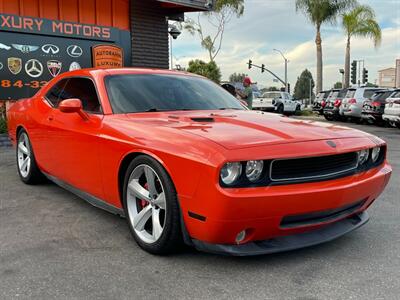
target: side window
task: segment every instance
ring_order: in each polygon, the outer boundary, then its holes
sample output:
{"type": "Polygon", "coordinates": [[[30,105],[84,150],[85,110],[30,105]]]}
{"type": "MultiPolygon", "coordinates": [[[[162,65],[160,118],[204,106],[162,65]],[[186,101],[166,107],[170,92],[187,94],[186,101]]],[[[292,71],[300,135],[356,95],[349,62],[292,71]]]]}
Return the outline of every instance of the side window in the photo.
{"type": "Polygon", "coordinates": [[[63,79],[54,85],[51,89],[46,95],[46,99],[51,103],[53,107],[57,107],[59,102],[60,95],[62,92],[64,87],[68,80],[69,79],[63,79]]]}
{"type": "Polygon", "coordinates": [[[96,89],[91,79],[85,78],[70,78],[60,96],[60,101],[65,99],[76,98],[81,100],[84,111],[91,113],[101,113],[101,108],[99,100],[97,96],[96,89]]]}

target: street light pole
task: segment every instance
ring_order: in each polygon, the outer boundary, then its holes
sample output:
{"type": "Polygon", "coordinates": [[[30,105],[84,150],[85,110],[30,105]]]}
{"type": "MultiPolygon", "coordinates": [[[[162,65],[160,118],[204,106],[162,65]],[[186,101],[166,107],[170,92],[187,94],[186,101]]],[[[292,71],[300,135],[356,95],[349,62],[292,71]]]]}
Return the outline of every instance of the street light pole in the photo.
{"type": "Polygon", "coordinates": [[[275,51],[279,52],[283,58],[285,63],[285,92],[288,92],[288,84],[287,75],[288,77],[287,68],[288,60],[281,51],[277,49],[272,49],[275,51]]]}

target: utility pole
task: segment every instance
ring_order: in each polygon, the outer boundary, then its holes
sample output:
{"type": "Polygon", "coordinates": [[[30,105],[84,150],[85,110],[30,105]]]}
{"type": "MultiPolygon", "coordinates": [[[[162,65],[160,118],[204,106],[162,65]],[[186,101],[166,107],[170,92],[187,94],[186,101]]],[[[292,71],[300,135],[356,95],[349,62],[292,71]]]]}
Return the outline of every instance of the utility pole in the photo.
{"type": "Polygon", "coordinates": [[[361,61],[363,65],[363,69],[364,67],[364,60],[357,60],[358,64],[358,86],[360,86],[361,80],[360,81],[361,77],[361,61]]]}
{"type": "Polygon", "coordinates": [[[283,58],[284,59],[285,67],[285,92],[288,92],[288,83],[287,76],[288,78],[287,69],[288,60],[281,51],[277,49],[272,49],[275,51],[279,52],[283,58]]]}

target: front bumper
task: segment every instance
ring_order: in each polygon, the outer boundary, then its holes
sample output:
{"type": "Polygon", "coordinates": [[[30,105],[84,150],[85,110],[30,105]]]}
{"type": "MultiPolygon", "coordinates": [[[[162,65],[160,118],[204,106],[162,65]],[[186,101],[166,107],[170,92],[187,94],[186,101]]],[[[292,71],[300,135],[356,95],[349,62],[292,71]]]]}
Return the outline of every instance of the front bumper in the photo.
{"type": "Polygon", "coordinates": [[[400,116],[398,115],[394,115],[384,114],[382,117],[384,121],[386,121],[400,123],[400,116]]]}
{"type": "MultiPolygon", "coordinates": [[[[362,214],[381,193],[390,179],[392,169],[386,162],[376,168],[360,173],[337,179],[317,182],[255,188],[219,189],[213,193],[204,188],[200,189],[196,199],[181,197],[183,216],[188,235],[196,247],[208,251],[217,252],[216,249],[230,249],[237,246],[236,238],[241,231],[246,231],[246,238],[240,242],[240,245],[265,243],[260,241],[281,240],[286,241],[285,236],[297,236],[301,239],[304,233],[321,232],[323,228],[332,226],[351,216],[362,214]],[[311,224],[304,224],[297,226],[285,227],[283,221],[285,217],[304,215],[333,210],[353,204],[362,200],[363,205],[346,215],[338,216],[333,219],[319,219],[311,224]],[[193,213],[202,216],[201,220],[192,217],[193,213]]],[[[312,243],[307,239],[303,242],[299,242],[299,248],[318,243],[314,238],[312,243]]],[[[348,232],[344,230],[338,232],[326,239],[322,238],[320,242],[329,240],[348,232]]],[[[289,250],[290,247],[277,247],[273,252],[289,250]]],[[[264,249],[262,253],[270,253],[264,249]]]]}
{"type": "Polygon", "coordinates": [[[192,241],[197,250],[219,254],[238,256],[246,256],[268,254],[279,252],[288,251],[312,246],[330,241],[340,237],[360,227],[368,222],[369,216],[367,212],[363,212],[313,231],[304,233],[278,237],[262,241],[258,241],[245,244],[234,245],[214,244],[204,242],[197,240],[192,241]]]}

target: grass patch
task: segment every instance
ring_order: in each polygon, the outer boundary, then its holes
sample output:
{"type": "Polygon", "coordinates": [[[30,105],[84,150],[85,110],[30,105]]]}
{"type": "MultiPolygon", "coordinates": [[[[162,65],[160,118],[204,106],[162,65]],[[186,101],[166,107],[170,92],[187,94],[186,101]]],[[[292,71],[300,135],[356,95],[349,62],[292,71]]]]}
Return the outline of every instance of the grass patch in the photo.
{"type": "Polygon", "coordinates": [[[8,121],[4,118],[0,116],[0,134],[8,133],[7,122],[8,121]]]}

